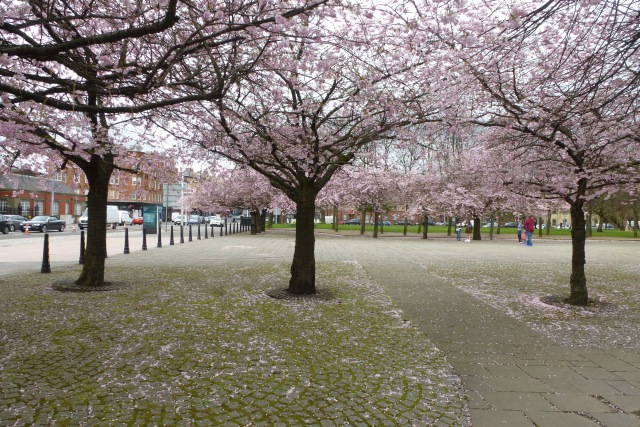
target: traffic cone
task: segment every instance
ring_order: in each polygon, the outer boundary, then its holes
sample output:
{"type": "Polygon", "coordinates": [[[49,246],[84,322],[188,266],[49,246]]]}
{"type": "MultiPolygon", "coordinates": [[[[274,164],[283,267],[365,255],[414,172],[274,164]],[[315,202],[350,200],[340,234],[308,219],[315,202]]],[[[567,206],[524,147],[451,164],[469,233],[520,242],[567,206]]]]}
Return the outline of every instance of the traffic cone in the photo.
{"type": "Polygon", "coordinates": [[[25,229],[24,234],[29,234],[29,229],[28,225],[24,227],[26,228],[25,229]]]}
{"type": "Polygon", "coordinates": [[[76,226],[74,223],[72,231],[75,233],[76,231],[76,226]]]}

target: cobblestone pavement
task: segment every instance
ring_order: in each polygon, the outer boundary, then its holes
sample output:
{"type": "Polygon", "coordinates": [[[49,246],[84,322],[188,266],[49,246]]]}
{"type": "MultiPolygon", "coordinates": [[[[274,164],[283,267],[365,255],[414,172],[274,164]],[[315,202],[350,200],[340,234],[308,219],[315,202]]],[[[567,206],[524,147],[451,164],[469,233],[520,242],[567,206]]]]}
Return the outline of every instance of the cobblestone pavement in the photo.
{"type": "MultiPolygon", "coordinates": [[[[107,259],[109,280],[123,287],[115,292],[74,294],[51,291],[51,282],[77,274],[77,266],[56,267],[51,275],[36,274],[0,280],[4,297],[0,307],[0,425],[341,425],[572,426],[640,426],[640,353],[637,348],[601,347],[579,348],[562,345],[458,287],[434,265],[477,263],[557,265],[566,269],[570,242],[545,242],[527,249],[507,241],[460,243],[447,239],[367,238],[319,234],[316,241],[319,296],[313,299],[272,299],[264,293],[285,286],[294,245],[292,233],[274,231],[258,236],[240,234],[113,256],[107,259]]],[[[587,258],[622,266],[637,265],[638,242],[603,242],[587,258]]]]}
{"type": "Polygon", "coordinates": [[[192,242],[182,245],[108,257],[107,277],[114,291],[74,293],[54,291],[50,285],[78,275],[77,266],[59,267],[49,275],[33,274],[0,280],[4,298],[0,307],[0,425],[149,426],[157,425],[292,426],[406,426],[448,426],[469,425],[461,383],[446,360],[421,331],[407,323],[393,302],[356,262],[329,261],[318,264],[319,295],[311,298],[272,298],[266,295],[286,287],[288,264],[292,246],[289,238],[241,235],[192,242]]]}

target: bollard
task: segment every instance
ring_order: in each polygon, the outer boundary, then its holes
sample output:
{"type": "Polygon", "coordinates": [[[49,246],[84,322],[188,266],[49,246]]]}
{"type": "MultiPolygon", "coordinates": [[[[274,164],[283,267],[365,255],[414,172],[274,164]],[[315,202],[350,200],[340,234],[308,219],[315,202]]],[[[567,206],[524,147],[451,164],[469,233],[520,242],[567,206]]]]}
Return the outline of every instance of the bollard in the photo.
{"type": "Polygon", "coordinates": [[[124,250],[124,254],[129,254],[130,252],[129,244],[128,227],[125,227],[125,239],[124,250]]]}
{"type": "Polygon", "coordinates": [[[161,228],[159,226],[158,229],[158,233],[157,248],[162,248],[161,232],[161,228]]]}
{"type": "Polygon", "coordinates": [[[201,240],[201,230],[200,223],[198,223],[197,236],[197,240],[201,240]]]}
{"type": "Polygon", "coordinates": [[[146,230],[143,226],[143,237],[142,250],[147,250],[146,234],[146,230]]]}
{"type": "Polygon", "coordinates": [[[214,233],[215,235],[214,231],[214,227],[215,226],[211,225],[211,237],[214,238],[214,233]]]}
{"type": "Polygon", "coordinates": [[[180,225],[180,242],[181,244],[184,243],[184,230],[183,225],[180,225]]]}
{"type": "Polygon", "coordinates": [[[208,226],[209,225],[205,224],[204,231],[204,238],[207,239],[208,239],[208,226]]]}
{"type": "Polygon", "coordinates": [[[82,265],[84,264],[85,244],[85,241],[84,230],[81,230],[80,237],[80,251],[79,264],[82,265]]]}
{"type": "Polygon", "coordinates": [[[41,269],[41,273],[50,273],[51,271],[49,259],[49,234],[45,232],[44,238],[43,257],[41,269]]]}
{"type": "Polygon", "coordinates": [[[189,230],[188,237],[188,241],[191,242],[193,241],[192,236],[192,226],[193,225],[189,224],[189,230]]]}
{"type": "Polygon", "coordinates": [[[174,235],[173,224],[170,229],[170,245],[174,245],[174,235]]]}
{"type": "Polygon", "coordinates": [[[223,236],[223,228],[221,224],[220,227],[220,236],[223,236]]]}
{"type": "Polygon", "coordinates": [[[228,225],[225,217],[224,231],[224,235],[227,236],[228,234],[228,225]]]}

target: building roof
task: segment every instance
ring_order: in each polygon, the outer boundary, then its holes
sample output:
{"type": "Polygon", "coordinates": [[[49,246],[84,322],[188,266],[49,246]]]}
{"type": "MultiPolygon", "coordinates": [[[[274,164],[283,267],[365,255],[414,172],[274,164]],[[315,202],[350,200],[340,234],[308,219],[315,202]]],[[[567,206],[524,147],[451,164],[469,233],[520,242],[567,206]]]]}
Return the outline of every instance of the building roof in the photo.
{"type": "MultiPolygon", "coordinates": [[[[13,173],[9,175],[0,175],[0,189],[5,190],[31,192],[47,192],[52,190],[51,186],[52,180],[49,178],[42,176],[32,176],[13,173]]],[[[66,184],[60,181],[53,181],[53,189],[55,193],[74,195],[77,194],[75,190],[66,184]]]]}

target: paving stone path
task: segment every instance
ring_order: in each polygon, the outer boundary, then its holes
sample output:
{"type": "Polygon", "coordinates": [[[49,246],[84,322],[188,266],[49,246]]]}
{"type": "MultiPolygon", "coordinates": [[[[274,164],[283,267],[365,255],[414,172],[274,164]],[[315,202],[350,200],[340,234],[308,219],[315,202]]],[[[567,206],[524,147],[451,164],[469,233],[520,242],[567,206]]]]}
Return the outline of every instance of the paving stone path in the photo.
{"type": "MultiPolygon", "coordinates": [[[[381,287],[408,320],[445,354],[452,371],[445,364],[439,367],[451,395],[442,398],[440,410],[422,403],[421,392],[411,385],[399,396],[384,387],[395,379],[366,382],[369,371],[360,365],[341,373],[329,371],[315,375],[317,394],[297,395],[305,382],[302,370],[300,388],[290,387],[283,391],[280,371],[268,365],[249,375],[237,373],[238,361],[204,361],[202,366],[193,365],[193,351],[207,355],[207,348],[171,349],[147,335],[135,360],[122,361],[122,365],[95,367],[95,357],[106,352],[116,356],[120,346],[115,331],[112,336],[92,336],[92,324],[83,324],[81,317],[74,318],[72,308],[66,315],[77,322],[75,330],[59,331],[61,340],[68,334],[83,332],[84,338],[47,361],[47,368],[57,372],[43,383],[36,377],[0,381],[0,425],[46,425],[51,419],[84,420],[83,425],[110,425],[91,419],[92,408],[113,404],[122,412],[140,414],[122,425],[146,425],[144,413],[156,414],[162,425],[359,425],[366,426],[383,425],[564,426],[640,426],[640,352],[637,348],[580,348],[563,346],[452,285],[447,278],[430,272],[427,263],[461,263],[465,259],[501,259],[517,265],[522,260],[544,263],[567,256],[567,242],[546,242],[527,249],[507,241],[461,243],[446,239],[427,240],[400,238],[343,237],[320,233],[316,241],[316,259],[319,264],[345,261],[381,287]],[[199,370],[218,362],[222,371],[215,384],[223,390],[218,396],[245,394],[253,398],[252,410],[260,412],[263,422],[252,424],[253,415],[235,399],[214,402],[201,392],[214,381],[199,370]],[[84,401],[38,412],[28,402],[64,397],[67,393],[84,396],[84,401]],[[110,386],[100,395],[92,395],[88,384],[78,379],[97,369],[110,386]],[[353,382],[376,384],[380,392],[374,403],[369,393],[351,394],[353,382]],[[456,379],[447,377],[454,373],[461,379],[468,411],[463,409],[455,398],[456,379]],[[158,372],[151,362],[160,355],[171,359],[172,373],[158,372]],[[166,386],[147,391],[141,377],[157,377],[166,386]],[[135,399],[122,399],[122,394],[144,397],[145,406],[134,407],[135,399]],[[180,409],[189,407],[189,418],[179,416],[180,409]],[[47,393],[39,394],[33,384],[45,386],[47,393]],[[88,362],[67,366],[69,358],[88,362]],[[27,414],[26,422],[20,422],[15,413],[27,414]],[[172,391],[172,380],[181,392],[172,391]],[[29,401],[25,401],[25,390],[29,390],[29,401]]],[[[203,266],[241,270],[247,267],[265,267],[289,263],[295,246],[291,232],[272,231],[260,236],[241,234],[122,255],[111,255],[107,267],[119,272],[147,267],[208,270],[203,266]]],[[[421,337],[413,348],[389,336],[379,362],[385,365],[421,364],[421,337]]],[[[636,243],[611,243],[604,243],[600,262],[637,263],[639,248],[636,243]]],[[[242,344],[242,331],[228,330],[228,346],[242,344]]],[[[181,302],[169,303],[179,295],[166,290],[165,300],[174,310],[181,302]]],[[[122,308],[129,311],[123,319],[134,322],[135,307],[122,308]]],[[[10,357],[0,353],[0,376],[10,357]]],[[[167,323],[167,328],[190,328],[189,323],[167,323]]],[[[164,299],[139,308],[142,312],[163,304],[164,299]]],[[[0,318],[0,325],[20,321],[20,313],[14,319],[0,318]]],[[[35,358],[26,362],[37,373],[39,361],[35,358]]],[[[181,303],[188,304],[196,289],[181,303]]],[[[12,336],[0,337],[0,345],[12,336]]],[[[36,310],[23,316],[38,316],[36,310]]],[[[197,316],[188,320],[198,322],[197,316]]]]}

